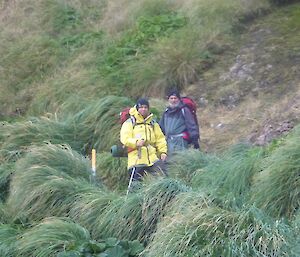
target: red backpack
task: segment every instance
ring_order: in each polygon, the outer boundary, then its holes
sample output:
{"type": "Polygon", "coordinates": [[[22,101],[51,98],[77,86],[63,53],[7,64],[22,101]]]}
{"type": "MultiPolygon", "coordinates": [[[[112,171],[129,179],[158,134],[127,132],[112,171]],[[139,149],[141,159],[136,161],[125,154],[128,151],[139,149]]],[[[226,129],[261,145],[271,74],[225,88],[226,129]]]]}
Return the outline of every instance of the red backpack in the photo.
{"type": "Polygon", "coordinates": [[[126,107],[120,112],[119,117],[120,119],[119,120],[120,124],[123,124],[126,120],[130,118],[130,116],[129,111],[131,107],[126,107]]]}
{"type": "MultiPolygon", "coordinates": [[[[187,107],[191,112],[194,120],[199,130],[199,126],[197,118],[197,113],[196,115],[197,107],[195,101],[188,97],[181,97],[181,100],[184,105],[184,107],[187,107]]],[[[189,142],[187,143],[192,143],[191,140],[189,133],[186,131],[185,130],[183,138],[189,142]]],[[[181,109],[183,116],[185,116],[184,108],[181,109]]]]}
{"type": "Polygon", "coordinates": [[[197,106],[194,100],[188,97],[181,97],[181,100],[183,104],[187,107],[188,107],[192,114],[194,118],[195,123],[196,121],[197,126],[199,126],[198,123],[196,111],[197,111],[197,106]]]}

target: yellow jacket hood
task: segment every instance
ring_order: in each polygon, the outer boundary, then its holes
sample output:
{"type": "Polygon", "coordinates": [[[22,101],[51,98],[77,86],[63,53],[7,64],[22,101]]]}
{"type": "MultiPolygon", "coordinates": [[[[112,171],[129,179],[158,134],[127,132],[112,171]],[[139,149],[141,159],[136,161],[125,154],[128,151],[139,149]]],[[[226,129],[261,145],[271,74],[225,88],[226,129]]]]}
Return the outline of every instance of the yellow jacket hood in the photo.
{"type": "Polygon", "coordinates": [[[150,124],[153,119],[153,114],[151,113],[147,116],[149,117],[144,118],[137,110],[135,106],[133,107],[129,110],[129,114],[135,118],[137,124],[138,123],[144,123],[144,122],[148,124],[150,124]]]}

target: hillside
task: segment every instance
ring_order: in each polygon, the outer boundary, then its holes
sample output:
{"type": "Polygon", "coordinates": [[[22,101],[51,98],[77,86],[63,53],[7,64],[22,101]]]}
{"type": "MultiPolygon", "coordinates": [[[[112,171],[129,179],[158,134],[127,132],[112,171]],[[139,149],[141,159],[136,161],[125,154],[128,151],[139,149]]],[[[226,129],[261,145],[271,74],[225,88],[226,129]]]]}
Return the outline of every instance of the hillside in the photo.
{"type": "Polygon", "coordinates": [[[300,256],[300,71],[300,2],[292,0],[171,0],[0,0],[0,257],[197,257],[207,256],[216,257],[296,257],[300,256]],[[149,97],[152,111],[158,119],[166,105],[165,92],[174,87],[195,100],[199,106],[197,112],[201,127],[201,151],[194,149],[182,151],[167,159],[167,176],[145,176],[142,182],[136,182],[128,194],[129,177],[126,158],[114,158],[110,152],[111,146],[118,143],[120,131],[119,112],[125,107],[133,105],[139,96],[149,97]],[[96,153],[96,167],[91,167],[91,152],[96,153]]]}
{"type": "Polygon", "coordinates": [[[298,42],[300,33],[299,6],[296,4],[267,15],[252,22],[248,22],[243,26],[241,35],[230,44],[226,45],[227,49],[213,67],[204,73],[199,83],[191,86],[187,89],[187,93],[198,97],[199,101],[202,106],[202,132],[204,143],[209,148],[216,148],[235,142],[241,138],[248,140],[257,145],[262,145],[287,132],[299,123],[300,81],[300,51],[298,42]]]}
{"type": "Polygon", "coordinates": [[[74,111],[84,107],[84,102],[93,99],[98,99],[108,94],[122,95],[127,91],[127,97],[134,99],[142,94],[155,99],[159,96],[158,107],[160,113],[163,109],[163,97],[166,89],[174,85],[183,89],[184,93],[194,97],[199,106],[199,118],[201,122],[202,147],[206,152],[220,149],[242,140],[249,140],[257,144],[264,144],[283,132],[290,129],[299,122],[298,100],[299,96],[299,3],[273,8],[265,1],[250,1],[247,6],[239,6],[238,2],[232,1],[208,13],[207,20],[203,21],[196,15],[197,8],[203,8],[203,14],[208,6],[197,4],[195,10],[191,9],[193,1],[184,3],[176,2],[162,5],[158,2],[145,1],[140,5],[128,5],[122,12],[114,2],[109,3],[89,1],[84,4],[80,2],[66,1],[49,2],[40,0],[33,5],[30,1],[16,2],[3,0],[1,6],[1,69],[0,73],[1,93],[0,99],[2,120],[13,120],[27,115],[36,116],[56,112],[64,105],[73,105],[76,99],[83,104],[74,105],[74,111]],[[190,34],[197,26],[201,29],[196,33],[190,34]],[[219,15],[219,20],[215,19],[213,15],[219,15]],[[146,15],[144,21],[139,15],[146,15]],[[111,20],[115,15],[118,19],[111,20]]]}

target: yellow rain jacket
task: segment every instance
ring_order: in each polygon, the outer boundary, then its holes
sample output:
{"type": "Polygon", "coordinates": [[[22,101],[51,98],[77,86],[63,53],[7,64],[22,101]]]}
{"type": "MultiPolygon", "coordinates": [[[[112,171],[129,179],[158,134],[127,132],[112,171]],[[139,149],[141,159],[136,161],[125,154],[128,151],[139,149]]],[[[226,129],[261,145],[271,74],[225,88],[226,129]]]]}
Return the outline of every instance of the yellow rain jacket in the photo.
{"type": "Polygon", "coordinates": [[[120,141],[129,149],[128,154],[128,168],[132,168],[134,166],[152,166],[159,158],[162,153],[167,153],[167,144],[164,136],[158,123],[153,121],[153,114],[150,114],[145,120],[142,115],[139,113],[135,107],[130,109],[129,114],[134,117],[132,119],[130,118],[123,123],[120,134],[120,141]],[[141,139],[145,139],[145,145],[141,147],[139,156],[137,147],[136,142],[141,139]]]}

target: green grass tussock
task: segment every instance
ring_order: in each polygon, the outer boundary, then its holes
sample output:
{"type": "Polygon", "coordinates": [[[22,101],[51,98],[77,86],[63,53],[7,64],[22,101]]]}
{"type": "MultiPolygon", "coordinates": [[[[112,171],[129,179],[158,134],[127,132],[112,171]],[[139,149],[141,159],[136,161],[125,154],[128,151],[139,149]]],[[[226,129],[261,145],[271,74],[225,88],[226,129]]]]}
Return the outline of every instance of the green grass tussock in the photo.
{"type": "Polygon", "coordinates": [[[300,132],[300,128],[298,125],[290,136],[285,139],[285,143],[281,144],[277,149],[273,151],[269,157],[265,159],[264,168],[262,172],[258,174],[252,189],[252,202],[256,204],[256,206],[265,210],[268,214],[278,218],[283,216],[291,218],[299,210],[300,202],[300,183],[299,179],[300,171],[300,148],[299,144],[300,132]]]}
{"type": "Polygon", "coordinates": [[[190,212],[195,212],[195,213],[199,211],[199,209],[205,209],[209,207],[214,206],[214,199],[212,199],[207,195],[201,191],[199,190],[195,190],[191,191],[183,192],[177,195],[172,201],[172,203],[167,206],[166,213],[167,213],[166,218],[171,217],[174,215],[185,215],[187,211],[190,212]]]}
{"type": "Polygon", "coordinates": [[[167,217],[160,225],[154,239],[145,251],[147,257],[158,256],[168,256],[173,257],[186,256],[190,257],[203,256],[291,256],[288,248],[286,244],[286,238],[290,235],[291,231],[290,227],[281,222],[270,219],[260,211],[254,208],[237,212],[233,212],[214,207],[204,209],[200,208],[197,212],[187,210],[185,214],[178,214],[171,217],[167,217]]]}
{"type": "Polygon", "coordinates": [[[197,150],[189,150],[187,151],[179,152],[175,155],[174,156],[168,164],[167,166],[170,177],[184,181],[187,185],[191,185],[192,184],[192,180],[197,172],[197,171],[202,169],[215,160],[216,156],[212,155],[206,154],[197,150]]]}
{"type": "Polygon", "coordinates": [[[69,124],[74,126],[73,132],[77,140],[84,142],[84,146],[85,152],[90,153],[91,149],[94,148],[98,151],[105,150],[109,150],[114,143],[118,142],[120,129],[119,118],[119,114],[122,109],[127,106],[133,106],[133,102],[129,99],[125,97],[111,96],[107,96],[97,101],[90,103],[86,108],[79,112],[66,118],[68,123],[69,124]]]}
{"type": "Polygon", "coordinates": [[[83,178],[87,180],[89,179],[91,171],[91,164],[89,159],[81,155],[75,151],[71,149],[69,145],[54,145],[49,143],[44,146],[35,146],[31,147],[29,151],[25,157],[21,159],[17,162],[16,169],[20,172],[24,172],[34,166],[47,166],[55,169],[61,172],[68,174],[69,176],[78,178],[79,177],[83,178]]]}
{"type": "MultiPolygon", "coordinates": [[[[177,181],[170,179],[151,179],[144,183],[135,193],[131,193],[126,197],[121,197],[111,202],[104,212],[99,215],[98,224],[93,230],[102,233],[102,237],[113,237],[122,238],[128,240],[132,240],[136,239],[146,243],[150,239],[156,228],[156,224],[160,221],[161,217],[166,214],[164,211],[168,204],[171,204],[173,199],[182,192],[189,190],[186,186],[177,181]]],[[[93,232],[94,234],[98,232],[93,232]]]]}
{"type": "Polygon", "coordinates": [[[28,230],[23,233],[21,238],[17,241],[18,252],[16,256],[41,256],[57,256],[57,254],[65,249],[67,245],[71,244],[75,242],[82,242],[90,240],[90,236],[88,231],[84,228],[68,219],[64,218],[47,218],[39,224],[28,230]]]}
{"type": "Polygon", "coordinates": [[[28,151],[30,146],[35,145],[45,145],[45,143],[50,142],[54,144],[61,144],[68,143],[74,149],[80,150],[83,146],[75,140],[73,132],[70,128],[66,122],[58,122],[55,118],[49,117],[42,117],[40,118],[34,118],[29,121],[21,121],[16,123],[6,124],[0,127],[0,131],[6,139],[2,144],[0,154],[4,160],[13,161],[18,159],[23,156],[24,153],[28,151]]]}
{"type": "Polygon", "coordinates": [[[97,227],[101,221],[102,214],[106,212],[110,207],[111,203],[118,200],[120,196],[112,192],[98,189],[99,190],[94,190],[89,192],[81,193],[77,194],[74,199],[74,203],[71,207],[69,213],[69,217],[70,217],[77,222],[81,224],[89,230],[91,234],[94,239],[99,239],[103,237],[103,232],[97,229],[97,227]]]}
{"type": "Polygon", "coordinates": [[[25,170],[17,170],[12,180],[11,184],[10,195],[8,199],[8,206],[10,206],[16,218],[23,215],[27,216],[31,219],[41,219],[52,215],[65,216],[67,215],[76,198],[76,194],[86,192],[92,192],[95,187],[91,185],[87,179],[77,178],[72,178],[66,173],[47,166],[39,166],[35,165],[25,170]]]}
{"type": "Polygon", "coordinates": [[[295,218],[292,224],[294,232],[294,236],[291,238],[291,242],[295,242],[294,243],[293,247],[291,251],[293,252],[295,256],[299,256],[300,254],[300,214],[299,211],[295,218]]]}
{"type": "Polygon", "coordinates": [[[143,204],[142,208],[143,212],[143,221],[145,224],[144,228],[143,233],[144,240],[148,241],[156,229],[156,225],[167,212],[165,210],[167,206],[172,205],[172,201],[179,195],[182,193],[188,192],[192,189],[181,182],[174,179],[168,178],[159,178],[152,181],[152,178],[149,178],[149,182],[142,188],[143,194],[143,204]]]}
{"type": "Polygon", "coordinates": [[[264,148],[252,147],[246,144],[237,144],[230,149],[224,152],[219,159],[216,159],[208,164],[207,166],[197,172],[194,177],[192,185],[196,188],[199,188],[210,194],[218,199],[221,199],[220,204],[233,204],[239,206],[243,205],[244,201],[248,199],[253,177],[256,173],[260,171],[259,163],[261,162],[264,156],[264,148]]]}
{"type": "Polygon", "coordinates": [[[117,191],[122,191],[126,190],[128,184],[128,180],[129,176],[127,168],[127,158],[118,158],[112,157],[111,153],[105,152],[104,152],[97,155],[97,161],[96,159],[97,164],[96,171],[100,181],[110,190],[117,191]]]}
{"type": "Polygon", "coordinates": [[[77,93],[87,100],[91,98],[87,92],[94,92],[93,100],[108,93],[122,95],[124,91],[135,97],[142,94],[162,95],[165,88],[172,84],[183,87],[198,80],[202,71],[215,62],[215,55],[227,44],[226,40],[243,17],[251,15],[255,16],[262,10],[270,8],[268,1],[251,0],[246,3],[241,0],[220,1],[216,0],[208,2],[203,0],[199,1],[130,1],[124,0],[120,11],[120,1],[64,1],[31,0],[26,2],[4,4],[5,14],[0,25],[2,29],[1,36],[2,56],[0,76],[2,83],[0,98],[4,116],[12,115],[17,109],[23,114],[28,111],[38,116],[48,111],[53,112],[65,101],[77,93]],[[210,47],[213,42],[214,48],[220,50],[215,51],[210,47]],[[115,24],[123,29],[114,28],[115,24]],[[111,17],[118,17],[113,22],[111,17]]]}
{"type": "Polygon", "coordinates": [[[142,208],[143,200],[142,195],[138,194],[132,194],[126,198],[125,196],[117,198],[109,203],[107,207],[102,212],[98,214],[98,218],[94,228],[92,230],[92,234],[97,237],[115,237],[121,239],[130,240],[141,239],[140,233],[144,225],[142,218],[142,208]]]}
{"type": "Polygon", "coordinates": [[[8,209],[5,203],[4,203],[0,201],[0,224],[7,224],[11,222],[9,222],[10,220],[10,214],[8,209]]]}
{"type": "Polygon", "coordinates": [[[8,163],[4,163],[0,165],[0,201],[5,201],[7,197],[9,190],[9,185],[11,177],[14,171],[14,164],[8,163]]]}
{"type": "Polygon", "coordinates": [[[134,88],[138,87],[139,89],[143,88],[143,84],[137,84],[135,81],[135,76],[133,75],[139,72],[134,73],[134,68],[138,67],[137,63],[141,64],[147,60],[150,52],[151,52],[151,44],[156,42],[160,38],[167,37],[179,28],[184,26],[186,22],[184,16],[171,12],[153,16],[142,16],[137,19],[136,27],[131,31],[126,34],[117,42],[108,47],[100,64],[100,72],[106,80],[109,87],[113,86],[118,88],[120,94],[126,89],[139,95],[142,92],[134,88]]]}
{"type": "Polygon", "coordinates": [[[19,158],[24,152],[28,151],[28,147],[33,144],[41,145],[46,142],[50,142],[54,144],[68,144],[75,150],[82,153],[89,154],[94,147],[97,151],[104,150],[108,150],[112,145],[118,141],[120,128],[119,119],[119,112],[126,106],[131,106],[134,104],[126,97],[108,96],[97,101],[91,102],[83,109],[76,113],[67,113],[60,118],[56,115],[48,115],[49,117],[34,118],[30,121],[11,123],[6,123],[0,127],[0,132],[5,140],[2,144],[0,153],[6,160],[14,160],[19,158]]]}
{"type": "Polygon", "coordinates": [[[22,228],[16,225],[2,224],[0,224],[0,254],[1,256],[10,257],[14,257],[16,256],[18,252],[17,247],[17,241],[21,234],[22,234],[23,230],[22,228]]]}

